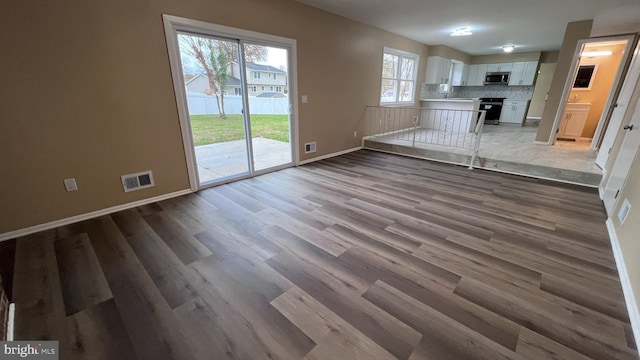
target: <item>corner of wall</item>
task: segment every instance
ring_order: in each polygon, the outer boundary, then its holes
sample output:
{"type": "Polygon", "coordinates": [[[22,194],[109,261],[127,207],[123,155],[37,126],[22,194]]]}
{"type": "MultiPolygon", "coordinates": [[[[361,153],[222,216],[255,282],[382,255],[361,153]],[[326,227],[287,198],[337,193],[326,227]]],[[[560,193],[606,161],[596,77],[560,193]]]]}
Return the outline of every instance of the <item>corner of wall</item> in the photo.
{"type": "Polygon", "coordinates": [[[539,123],[538,132],[535,140],[541,142],[548,142],[552,133],[557,112],[561,104],[565,85],[568,78],[577,44],[579,40],[589,38],[591,31],[593,20],[584,20],[582,21],[568,23],[559,53],[556,67],[550,89],[548,100],[543,112],[542,118],[539,123]]]}

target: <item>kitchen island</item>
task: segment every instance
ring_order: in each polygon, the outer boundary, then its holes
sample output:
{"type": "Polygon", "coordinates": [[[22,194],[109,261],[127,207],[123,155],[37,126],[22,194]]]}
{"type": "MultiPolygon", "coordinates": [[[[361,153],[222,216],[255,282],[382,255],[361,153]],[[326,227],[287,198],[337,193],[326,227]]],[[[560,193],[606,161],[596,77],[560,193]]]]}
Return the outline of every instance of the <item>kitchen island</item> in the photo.
{"type": "Polygon", "coordinates": [[[440,99],[420,99],[423,108],[421,116],[420,127],[427,129],[455,132],[472,132],[477,122],[477,115],[480,105],[480,100],[477,98],[444,98],[440,99]]]}

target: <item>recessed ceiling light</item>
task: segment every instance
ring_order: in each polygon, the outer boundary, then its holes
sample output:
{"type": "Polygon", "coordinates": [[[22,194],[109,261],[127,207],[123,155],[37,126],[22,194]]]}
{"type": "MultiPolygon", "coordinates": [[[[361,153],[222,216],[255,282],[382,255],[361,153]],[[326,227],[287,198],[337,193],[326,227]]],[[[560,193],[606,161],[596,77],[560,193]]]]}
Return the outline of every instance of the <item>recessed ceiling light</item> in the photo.
{"type": "Polygon", "coordinates": [[[464,28],[459,28],[455,30],[451,33],[451,36],[467,36],[472,35],[472,33],[469,27],[462,27],[464,28]]]}
{"type": "Polygon", "coordinates": [[[503,47],[503,51],[507,53],[510,53],[514,51],[515,47],[514,45],[504,45],[503,47]]]}
{"type": "Polygon", "coordinates": [[[581,57],[591,57],[606,56],[610,56],[612,55],[612,51],[585,51],[581,53],[581,57]]]}

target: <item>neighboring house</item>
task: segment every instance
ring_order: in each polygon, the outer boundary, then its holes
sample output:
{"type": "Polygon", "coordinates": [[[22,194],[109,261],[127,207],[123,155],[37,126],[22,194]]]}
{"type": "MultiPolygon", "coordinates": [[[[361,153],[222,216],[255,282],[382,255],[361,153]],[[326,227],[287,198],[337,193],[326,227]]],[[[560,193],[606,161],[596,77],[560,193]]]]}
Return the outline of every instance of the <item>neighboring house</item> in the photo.
{"type": "Polygon", "coordinates": [[[206,75],[202,74],[198,74],[185,82],[186,91],[193,93],[210,93],[208,79],[206,75]]]}
{"type": "MultiPolygon", "coordinates": [[[[198,74],[185,82],[185,85],[187,93],[194,93],[213,94],[209,87],[208,77],[204,74],[198,74]]],[[[225,90],[225,94],[230,95],[240,95],[240,79],[230,76],[225,90]]]]}
{"type": "MultiPolygon", "coordinates": [[[[248,96],[258,96],[266,92],[273,93],[288,94],[287,73],[284,71],[269,65],[264,65],[252,63],[246,63],[246,75],[248,91],[248,96]]],[[[239,74],[239,64],[232,61],[231,72],[234,75],[239,74]]]]}
{"type": "MultiPolygon", "coordinates": [[[[248,96],[260,96],[265,93],[276,93],[283,96],[261,96],[264,97],[283,97],[288,93],[287,78],[287,72],[268,65],[263,65],[251,63],[246,63],[248,96]]],[[[208,79],[205,74],[199,74],[184,83],[187,91],[188,92],[211,94],[209,87],[208,79]]],[[[239,65],[233,61],[230,67],[230,71],[231,75],[225,90],[225,94],[230,95],[240,95],[239,65]]]]}

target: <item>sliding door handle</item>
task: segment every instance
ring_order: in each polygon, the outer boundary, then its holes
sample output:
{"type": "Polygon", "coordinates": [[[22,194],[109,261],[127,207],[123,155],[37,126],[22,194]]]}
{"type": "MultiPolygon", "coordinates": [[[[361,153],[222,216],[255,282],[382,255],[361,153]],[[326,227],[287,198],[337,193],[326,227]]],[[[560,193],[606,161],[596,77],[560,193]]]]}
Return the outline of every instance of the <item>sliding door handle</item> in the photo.
{"type": "Polygon", "coordinates": [[[623,129],[626,130],[633,130],[634,126],[635,125],[626,125],[628,126],[624,126],[623,129]]]}

